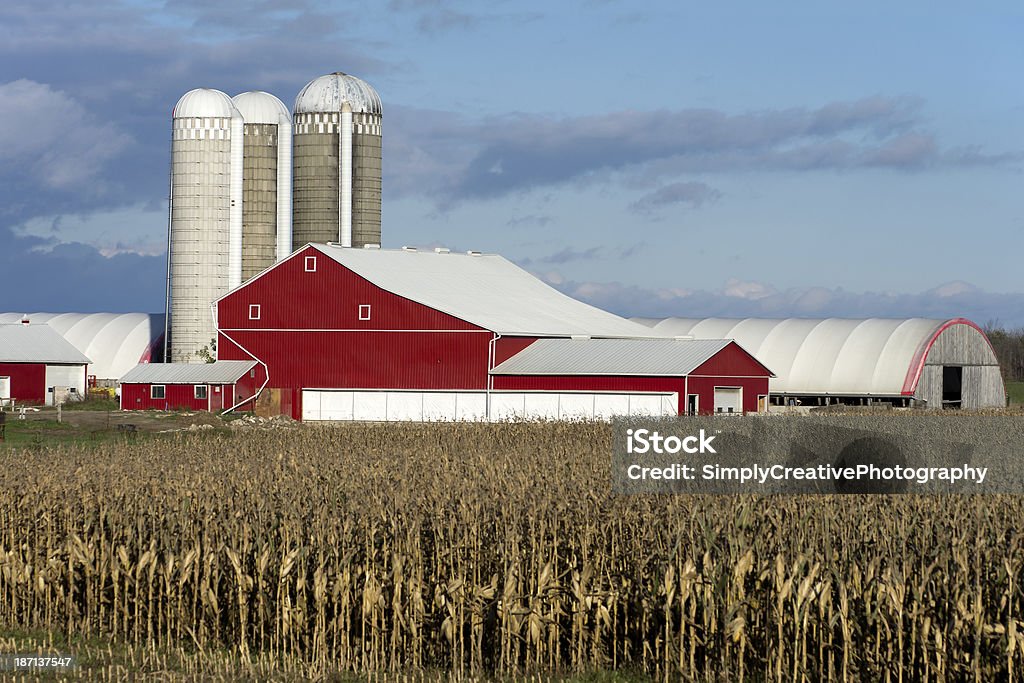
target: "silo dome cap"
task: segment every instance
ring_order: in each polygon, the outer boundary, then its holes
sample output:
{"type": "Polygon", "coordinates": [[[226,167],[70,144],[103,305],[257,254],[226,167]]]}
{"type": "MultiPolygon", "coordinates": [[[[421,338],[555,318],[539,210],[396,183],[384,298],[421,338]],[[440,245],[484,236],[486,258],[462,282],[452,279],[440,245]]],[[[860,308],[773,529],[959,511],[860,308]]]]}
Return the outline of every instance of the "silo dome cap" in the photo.
{"type": "Polygon", "coordinates": [[[368,83],[356,77],[340,72],[335,72],[313,80],[302,89],[296,98],[294,108],[294,113],[333,112],[341,112],[343,104],[347,102],[354,113],[368,113],[382,115],[382,107],[379,95],[368,83]]]}
{"type": "Polygon", "coordinates": [[[173,110],[172,118],[215,117],[231,117],[237,113],[230,97],[220,90],[204,88],[198,88],[185,93],[178,101],[173,110]]]}
{"type": "Polygon", "coordinates": [[[250,91],[235,96],[232,100],[234,105],[241,114],[246,123],[265,124],[278,124],[283,116],[286,121],[290,118],[290,112],[281,100],[269,93],[262,91],[250,91]]]}

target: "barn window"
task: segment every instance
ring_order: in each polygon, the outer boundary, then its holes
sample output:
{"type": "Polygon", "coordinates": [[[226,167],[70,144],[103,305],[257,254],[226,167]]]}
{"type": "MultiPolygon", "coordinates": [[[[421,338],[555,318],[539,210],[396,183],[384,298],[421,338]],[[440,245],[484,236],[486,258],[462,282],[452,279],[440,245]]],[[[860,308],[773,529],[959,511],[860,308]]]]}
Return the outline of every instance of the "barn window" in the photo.
{"type": "Polygon", "coordinates": [[[259,320],[261,317],[261,304],[249,304],[249,320],[259,320]]]}
{"type": "Polygon", "coordinates": [[[305,272],[316,272],[316,256],[307,256],[304,260],[305,268],[305,272]]]}
{"type": "Polygon", "coordinates": [[[365,304],[359,306],[358,312],[360,321],[369,321],[371,318],[371,305],[365,304]]]}
{"type": "Polygon", "coordinates": [[[208,393],[208,387],[205,385],[194,385],[194,395],[195,399],[203,400],[207,399],[208,393]]]}
{"type": "Polygon", "coordinates": [[[150,390],[150,395],[151,399],[165,399],[165,385],[151,385],[150,390]]]}

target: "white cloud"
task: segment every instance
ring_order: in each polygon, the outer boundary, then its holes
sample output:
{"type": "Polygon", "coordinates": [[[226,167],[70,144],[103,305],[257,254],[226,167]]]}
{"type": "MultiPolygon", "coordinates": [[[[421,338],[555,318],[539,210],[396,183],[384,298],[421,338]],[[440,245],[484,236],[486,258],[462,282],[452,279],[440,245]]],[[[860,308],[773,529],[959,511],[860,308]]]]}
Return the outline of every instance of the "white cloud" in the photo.
{"type": "Polygon", "coordinates": [[[98,178],[103,165],[131,143],[131,138],[111,124],[98,121],[76,100],[66,93],[30,80],[22,79],[0,85],[0,157],[7,174],[21,176],[27,173],[53,189],[80,189],[98,178]]]}

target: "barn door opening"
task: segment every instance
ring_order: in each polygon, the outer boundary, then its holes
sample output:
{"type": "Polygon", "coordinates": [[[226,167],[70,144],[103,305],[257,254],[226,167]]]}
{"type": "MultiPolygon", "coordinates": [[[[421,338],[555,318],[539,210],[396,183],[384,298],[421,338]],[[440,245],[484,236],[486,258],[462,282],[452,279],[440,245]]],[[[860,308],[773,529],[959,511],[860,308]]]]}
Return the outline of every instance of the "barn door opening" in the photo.
{"type": "Polygon", "coordinates": [[[697,415],[699,408],[699,394],[689,394],[687,401],[687,410],[686,414],[692,416],[697,415]]]}
{"type": "Polygon", "coordinates": [[[4,376],[0,378],[0,407],[8,403],[11,397],[10,376],[4,376]]]}
{"type": "Polygon", "coordinates": [[[962,404],[962,374],[963,368],[959,366],[943,366],[942,399],[942,407],[945,409],[959,409],[962,404]]]}

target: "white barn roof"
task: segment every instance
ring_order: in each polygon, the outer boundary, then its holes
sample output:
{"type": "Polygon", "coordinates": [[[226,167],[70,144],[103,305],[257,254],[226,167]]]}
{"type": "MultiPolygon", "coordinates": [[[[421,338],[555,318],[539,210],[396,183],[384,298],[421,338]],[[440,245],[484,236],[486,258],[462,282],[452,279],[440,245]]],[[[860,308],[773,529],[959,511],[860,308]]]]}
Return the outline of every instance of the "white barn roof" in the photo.
{"type": "Polygon", "coordinates": [[[494,368],[491,374],[504,375],[604,375],[627,376],[681,376],[688,375],[732,342],[727,340],[619,339],[541,339],[494,368]]]}
{"type": "Polygon", "coordinates": [[[88,358],[52,328],[44,324],[17,324],[0,324],[0,362],[23,363],[79,364],[86,365],[90,362],[88,358]]]}
{"type": "Polygon", "coordinates": [[[927,353],[941,332],[952,325],[974,325],[964,319],[946,320],[917,318],[905,319],[870,318],[866,319],[797,319],[668,318],[664,319],[633,318],[661,334],[732,338],[778,375],[771,385],[772,392],[785,394],[891,396],[910,395],[914,393],[927,353]]]}
{"type": "MultiPolygon", "coordinates": [[[[160,314],[132,313],[36,313],[26,314],[32,323],[45,323],[58,332],[77,349],[91,359],[89,373],[100,379],[119,379],[127,372],[141,362],[150,362],[164,332],[164,316],[160,314]]],[[[23,313],[0,313],[0,323],[16,323],[22,319],[23,313]]]]}
{"type": "Polygon", "coordinates": [[[501,256],[493,254],[463,254],[442,252],[346,248],[329,244],[311,244],[315,249],[374,284],[388,291],[492,331],[505,335],[630,337],[662,337],[649,328],[576,300],[560,292],[501,256]]]}
{"type": "Polygon", "coordinates": [[[188,364],[176,363],[155,363],[138,365],[123,376],[122,383],[147,384],[233,384],[256,366],[256,361],[217,361],[213,363],[188,364]]]}

